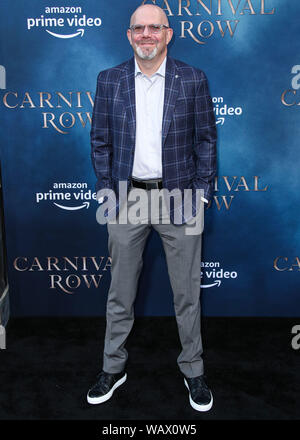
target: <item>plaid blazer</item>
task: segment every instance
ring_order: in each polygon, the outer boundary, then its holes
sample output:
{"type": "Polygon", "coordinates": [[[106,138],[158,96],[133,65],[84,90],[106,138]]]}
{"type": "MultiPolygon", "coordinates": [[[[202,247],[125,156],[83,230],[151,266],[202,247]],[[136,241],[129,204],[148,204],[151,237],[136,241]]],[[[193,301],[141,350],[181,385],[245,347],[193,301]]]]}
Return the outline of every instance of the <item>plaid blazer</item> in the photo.
{"type": "MultiPolygon", "coordinates": [[[[206,200],[211,199],[213,190],[213,180],[216,173],[216,128],[212,102],[204,72],[168,56],[166,65],[165,88],[162,130],[162,173],[163,187],[169,190],[177,188],[181,190],[186,188],[203,189],[206,200]]],[[[118,181],[130,182],[133,165],[135,146],[136,116],[135,99],[135,71],[134,56],[131,59],[117,66],[99,73],[93,111],[91,133],[91,154],[93,167],[97,178],[96,191],[105,188],[113,189],[118,195],[118,181]]]]}

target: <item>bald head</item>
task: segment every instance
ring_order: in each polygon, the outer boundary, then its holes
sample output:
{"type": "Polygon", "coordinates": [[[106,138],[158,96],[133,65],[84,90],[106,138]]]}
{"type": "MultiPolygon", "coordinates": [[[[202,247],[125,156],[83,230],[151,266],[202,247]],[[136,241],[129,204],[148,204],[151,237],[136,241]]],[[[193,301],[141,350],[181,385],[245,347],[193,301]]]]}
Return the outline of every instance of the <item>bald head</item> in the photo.
{"type": "Polygon", "coordinates": [[[166,14],[163,9],[156,5],[155,5],[145,4],[147,5],[142,5],[137,8],[133,13],[130,20],[130,26],[137,23],[141,23],[140,22],[144,15],[149,13],[150,12],[156,16],[158,21],[155,23],[160,24],[164,24],[168,26],[169,26],[169,22],[166,14]]]}
{"type": "Polygon", "coordinates": [[[172,39],[173,31],[169,26],[167,17],[163,9],[155,5],[146,4],[139,7],[135,10],[131,17],[130,23],[130,27],[127,31],[127,37],[134,51],[136,59],[137,59],[142,67],[149,72],[150,72],[153,67],[153,73],[157,70],[167,54],[167,46],[172,39]],[[161,27],[153,27],[153,25],[166,25],[161,27]]]}

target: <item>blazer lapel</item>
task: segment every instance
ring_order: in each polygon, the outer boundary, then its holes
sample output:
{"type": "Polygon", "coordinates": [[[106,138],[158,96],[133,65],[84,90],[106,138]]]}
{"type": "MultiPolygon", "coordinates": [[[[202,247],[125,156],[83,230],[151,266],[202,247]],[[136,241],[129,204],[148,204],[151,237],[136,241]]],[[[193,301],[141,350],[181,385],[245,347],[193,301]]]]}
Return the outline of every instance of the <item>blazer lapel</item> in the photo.
{"type": "Polygon", "coordinates": [[[164,108],[163,113],[162,136],[162,145],[164,145],[169,129],[173,114],[176,100],[178,96],[180,84],[180,77],[177,73],[176,65],[173,59],[167,56],[166,70],[165,83],[164,108]]]}
{"type": "Polygon", "coordinates": [[[121,75],[121,88],[127,115],[128,124],[131,136],[133,141],[133,146],[135,141],[136,121],[136,113],[135,90],[135,71],[134,56],[128,62],[126,66],[121,75]]]}
{"type": "MultiPolygon", "coordinates": [[[[162,145],[164,145],[172,119],[176,100],[178,96],[180,84],[180,77],[177,73],[175,62],[171,57],[167,57],[166,67],[165,84],[164,104],[162,128],[162,145]]],[[[136,113],[135,90],[135,69],[134,56],[128,62],[121,75],[121,88],[127,115],[128,123],[129,128],[133,143],[135,143],[136,127],[136,113]]]]}

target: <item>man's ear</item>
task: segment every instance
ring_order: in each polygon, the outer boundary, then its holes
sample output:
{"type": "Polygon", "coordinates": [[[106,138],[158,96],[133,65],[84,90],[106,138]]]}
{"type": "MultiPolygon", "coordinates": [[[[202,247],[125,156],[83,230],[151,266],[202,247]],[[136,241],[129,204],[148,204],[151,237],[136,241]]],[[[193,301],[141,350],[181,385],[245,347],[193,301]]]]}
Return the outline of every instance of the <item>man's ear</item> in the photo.
{"type": "Polygon", "coordinates": [[[171,40],[173,35],[173,30],[174,29],[171,28],[167,29],[168,34],[167,35],[167,40],[166,42],[168,45],[171,40]]]}
{"type": "Polygon", "coordinates": [[[129,42],[132,46],[131,32],[131,31],[129,28],[127,31],[127,37],[129,41],[129,42]]]}

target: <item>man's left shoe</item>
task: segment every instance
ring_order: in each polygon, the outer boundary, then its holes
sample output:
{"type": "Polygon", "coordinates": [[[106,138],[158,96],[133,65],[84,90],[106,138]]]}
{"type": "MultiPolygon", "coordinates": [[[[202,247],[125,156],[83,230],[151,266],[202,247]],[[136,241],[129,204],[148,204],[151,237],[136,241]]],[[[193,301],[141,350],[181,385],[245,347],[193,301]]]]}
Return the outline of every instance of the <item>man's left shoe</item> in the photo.
{"type": "Polygon", "coordinates": [[[120,373],[113,374],[107,373],[102,370],[97,376],[97,381],[93,387],[88,391],[87,398],[88,403],[93,404],[99,404],[109,400],[112,396],[115,390],[125,382],[127,378],[127,374],[124,371],[120,373]]]}
{"type": "Polygon", "coordinates": [[[195,410],[200,411],[204,411],[202,412],[209,411],[212,407],[213,403],[213,399],[212,394],[210,390],[205,382],[203,375],[197,377],[191,378],[184,378],[184,382],[189,391],[189,400],[191,405],[195,410]]]}

